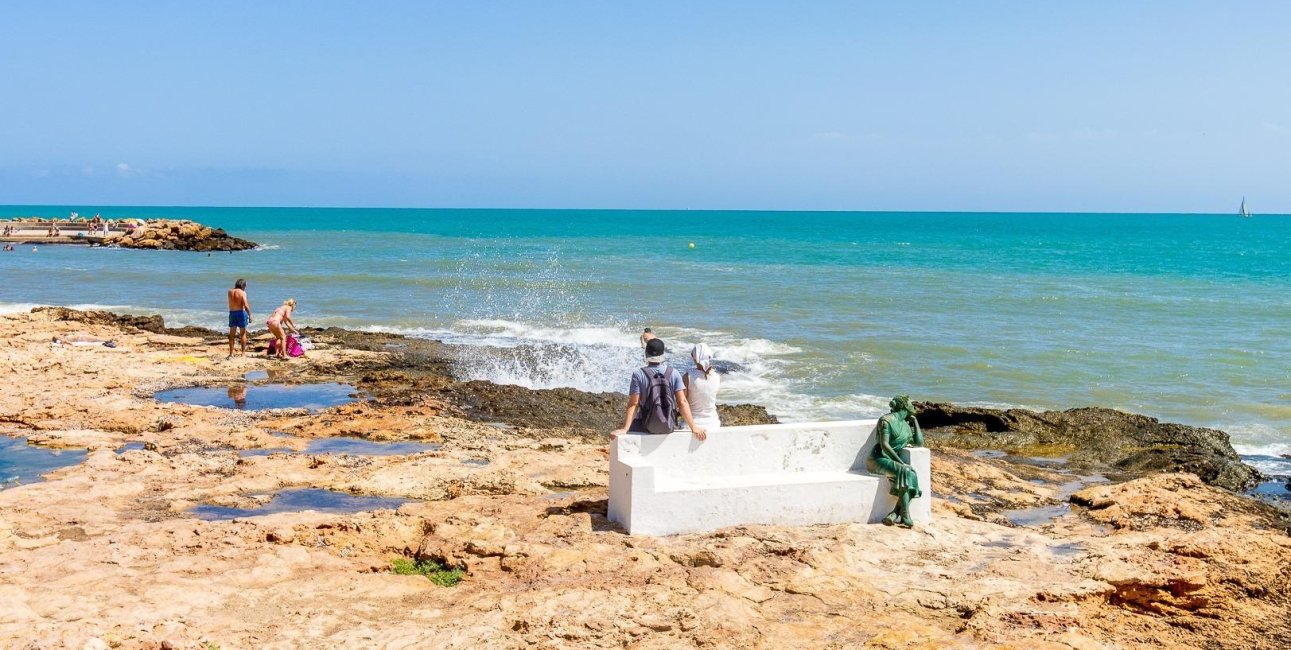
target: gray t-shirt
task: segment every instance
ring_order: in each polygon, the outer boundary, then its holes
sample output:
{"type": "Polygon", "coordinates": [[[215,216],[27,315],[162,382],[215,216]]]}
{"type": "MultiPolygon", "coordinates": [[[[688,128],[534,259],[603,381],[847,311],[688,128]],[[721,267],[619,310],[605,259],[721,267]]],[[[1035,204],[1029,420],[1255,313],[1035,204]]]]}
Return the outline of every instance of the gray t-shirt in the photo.
{"type": "MultiPolygon", "coordinates": [[[[650,383],[647,377],[647,372],[654,374],[663,373],[669,366],[665,363],[661,363],[657,365],[653,365],[638,369],[633,374],[631,378],[629,393],[630,396],[640,395],[645,387],[650,383]]],[[[677,391],[684,390],[685,388],[682,378],[682,374],[674,369],[671,375],[671,379],[670,383],[674,396],[677,391]]]]}

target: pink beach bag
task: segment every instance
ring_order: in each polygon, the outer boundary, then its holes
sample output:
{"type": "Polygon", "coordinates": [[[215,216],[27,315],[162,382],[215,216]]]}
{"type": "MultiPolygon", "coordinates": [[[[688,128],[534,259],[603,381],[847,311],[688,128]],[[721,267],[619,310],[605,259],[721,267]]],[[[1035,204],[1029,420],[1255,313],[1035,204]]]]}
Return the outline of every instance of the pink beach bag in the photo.
{"type": "MultiPolygon", "coordinates": [[[[305,352],[297,339],[293,335],[287,334],[287,354],[291,357],[299,357],[304,356],[305,352]]],[[[269,342],[267,354],[272,355],[276,354],[277,350],[277,342],[275,338],[269,342]]]]}

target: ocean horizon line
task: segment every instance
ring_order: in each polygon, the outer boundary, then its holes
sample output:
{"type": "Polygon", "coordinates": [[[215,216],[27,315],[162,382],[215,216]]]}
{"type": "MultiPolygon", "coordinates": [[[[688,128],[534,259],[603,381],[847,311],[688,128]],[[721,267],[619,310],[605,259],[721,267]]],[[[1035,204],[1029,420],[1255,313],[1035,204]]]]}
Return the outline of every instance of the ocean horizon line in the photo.
{"type": "MultiPolygon", "coordinates": [[[[1057,210],[875,209],[806,209],[730,208],[656,208],[592,207],[431,207],[409,206],[338,206],[282,205],[144,204],[69,203],[17,203],[13,204],[0,204],[0,210],[36,208],[81,209],[125,209],[134,208],[195,210],[199,209],[292,210],[342,211],[355,210],[368,210],[426,212],[532,212],[595,213],[618,212],[624,213],[685,212],[708,214],[737,213],[773,214],[848,214],[871,215],[892,214],[973,215],[1098,216],[1203,216],[1226,217],[1239,216],[1234,212],[1175,211],[1057,210]]],[[[1254,217],[1289,217],[1291,212],[1256,212],[1254,217]]]]}

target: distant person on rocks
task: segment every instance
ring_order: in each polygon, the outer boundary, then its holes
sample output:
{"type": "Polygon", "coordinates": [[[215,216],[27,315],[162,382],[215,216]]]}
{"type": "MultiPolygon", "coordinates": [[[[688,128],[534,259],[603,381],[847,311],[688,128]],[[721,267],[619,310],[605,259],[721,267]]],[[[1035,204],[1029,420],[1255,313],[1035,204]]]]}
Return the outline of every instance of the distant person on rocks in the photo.
{"type": "Polygon", "coordinates": [[[275,357],[282,360],[288,359],[287,338],[284,325],[293,333],[300,334],[292,318],[296,303],[295,299],[288,299],[272,313],[266,324],[276,342],[275,357]]]}
{"type": "Polygon", "coordinates": [[[629,398],[622,427],[611,432],[612,439],[626,432],[665,434],[678,429],[677,416],[678,410],[695,439],[706,440],[707,429],[693,420],[682,376],[664,362],[666,348],[662,339],[652,338],[645,344],[645,358],[647,365],[634,371],[629,384],[629,398]]]}
{"type": "Polygon", "coordinates": [[[686,390],[686,394],[690,412],[694,421],[710,431],[720,428],[721,424],[717,409],[717,395],[721,382],[721,375],[714,370],[712,349],[706,343],[700,343],[692,347],[691,356],[695,366],[682,377],[686,390]]]}
{"type": "Polygon", "coordinates": [[[228,355],[225,359],[231,359],[234,353],[234,345],[235,339],[240,338],[240,355],[245,357],[248,334],[247,330],[251,317],[251,310],[246,292],[246,279],[237,279],[234,288],[227,291],[227,298],[229,313],[228,355]]]}

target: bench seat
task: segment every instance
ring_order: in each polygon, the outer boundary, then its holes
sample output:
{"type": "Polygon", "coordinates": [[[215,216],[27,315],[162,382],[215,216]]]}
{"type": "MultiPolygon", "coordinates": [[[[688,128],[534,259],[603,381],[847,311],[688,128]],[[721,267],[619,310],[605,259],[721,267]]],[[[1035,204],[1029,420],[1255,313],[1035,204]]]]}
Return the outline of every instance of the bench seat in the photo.
{"type": "Polygon", "coordinates": [[[783,485],[835,483],[878,482],[879,477],[847,471],[805,471],[702,477],[674,477],[656,478],[655,487],[657,492],[697,491],[726,488],[765,487],[783,485]]]}

